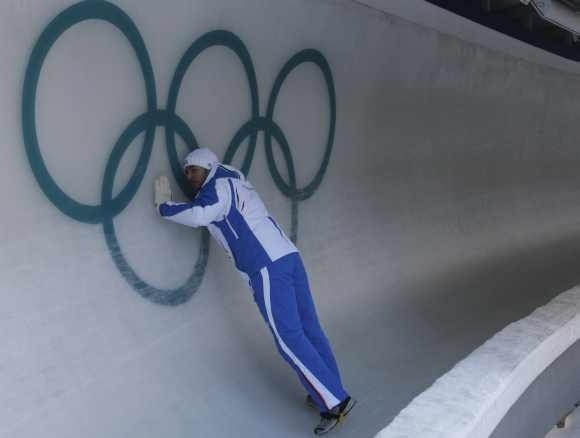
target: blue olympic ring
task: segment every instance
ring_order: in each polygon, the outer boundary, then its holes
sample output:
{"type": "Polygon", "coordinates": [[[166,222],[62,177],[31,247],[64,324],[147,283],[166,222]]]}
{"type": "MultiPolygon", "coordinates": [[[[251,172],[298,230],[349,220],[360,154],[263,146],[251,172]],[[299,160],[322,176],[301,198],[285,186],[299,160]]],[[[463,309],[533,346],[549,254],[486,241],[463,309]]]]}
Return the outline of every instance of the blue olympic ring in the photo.
{"type": "Polygon", "coordinates": [[[220,30],[208,32],[192,43],[179,62],[171,83],[166,110],[158,109],[154,74],[149,55],[142,37],[132,19],[120,8],[106,1],[86,0],[69,7],[54,18],[42,32],[31,53],[24,80],[22,104],[22,124],[25,149],[33,173],[44,194],[62,213],[80,222],[95,224],[102,224],[108,248],[120,273],[141,296],[157,304],[178,305],[188,301],[197,290],[205,272],[209,251],[209,239],[207,230],[202,230],[198,257],[192,274],[180,288],[164,290],[153,287],[140,278],[123,256],[116,234],[113,220],[131,202],[143,179],[151,156],[156,126],[165,127],[166,147],[172,173],[182,191],[191,199],[192,193],[183,175],[175,143],[176,132],[190,149],[198,148],[197,140],[184,120],[175,113],[180,86],[189,67],[200,53],[214,46],[223,46],[234,52],[242,64],[248,80],[251,100],[251,118],[237,131],[227,149],[223,162],[230,164],[244,140],[250,139],[241,170],[248,174],[255,151],[258,132],[264,132],[266,156],[270,172],[277,187],[292,202],[291,239],[296,242],[298,221],[298,202],[312,196],[319,186],[328,166],[334,140],[336,113],[336,101],[333,77],[327,61],[318,50],[308,49],[298,52],[285,64],[276,79],[269,99],[265,118],[260,116],[257,79],[249,52],[243,42],[231,32],[220,30]],[[104,20],[119,29],[130,43],[138,59],[145,84],[147,111],[130,123],[114,146],[106,166],[102,188],[100,205],[90,205],[79,203],[64,193],[51,176],[41,155],[36,129],[36,96],[41,70],[49,51],[64,32],[74,25],[89,19],[104,20]],[[321,70],[327,86],[330,110],[330,124],[323,160],[313,180],[303,188],[297,187],[293,160],[289,145],[280,127],[273,119],[277,97],[286,78],[295,68],[304,63],[313,63],[321,70]],[[124,188],[113,197],[113,183],[121,160],[132,141],[145,131],[143,146],[136,167],[124,188]],[[281,150],[287,166],[288,181],[284,180],[276,166],[272,145],[273,136],[281,150]]]}

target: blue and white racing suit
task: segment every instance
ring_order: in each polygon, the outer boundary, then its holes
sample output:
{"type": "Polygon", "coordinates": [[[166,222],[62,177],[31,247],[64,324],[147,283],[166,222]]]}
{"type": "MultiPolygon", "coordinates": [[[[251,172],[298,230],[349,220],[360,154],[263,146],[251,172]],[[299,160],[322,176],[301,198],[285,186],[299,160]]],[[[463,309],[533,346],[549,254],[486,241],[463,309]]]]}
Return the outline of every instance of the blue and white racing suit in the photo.
{"type": "Polygon", "coordinates": [[[193,227],[207,226],[211,235],[217,240],[233,260],[237,269],[247,278],[254,292],[254,298],[264,319],[268,323],[280,353],[297,373],[300,380],[322,412],[331,409],[348,397],[340,379],[339,371],[329,343],[318,321],[305,270],[298,250],[270,215],[254,188],[237,169],[220,163],[212,168],[199,192],[191,203],[167,202],[159,206],[159,213],[166,219],[193,227]]]}

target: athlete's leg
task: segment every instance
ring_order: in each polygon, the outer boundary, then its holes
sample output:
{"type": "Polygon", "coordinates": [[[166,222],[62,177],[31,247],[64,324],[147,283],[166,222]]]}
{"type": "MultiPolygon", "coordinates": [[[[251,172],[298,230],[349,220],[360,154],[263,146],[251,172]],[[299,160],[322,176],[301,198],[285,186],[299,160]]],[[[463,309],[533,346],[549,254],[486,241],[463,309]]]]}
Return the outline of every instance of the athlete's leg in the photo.
{"type": "Polygon", "coordinates": [[[323,358],[328,366],[336,375],[340,380],[340,374],[335,357],[333,353],[329,342],[320,324],[315,308],[308,281],[307,274],[299,254],[295,254],[296,262],[295,264],[294,277],[298,310],[302,323],[305,334],[323,358]]]}
{"type": "Polygon", "coordinates": [[[287,259],[283,258],[263,269],[251,279],[252,286],[255,292],[255,299],[262,314],[268,323],[281,353],[284,358],[296,371],[305,388],[322,410],[328,410],[335,406],[347,396],[335,372],[327,366],[324,360],[304,333],[298,310],[292,276],[293,265],[287,259]]]}

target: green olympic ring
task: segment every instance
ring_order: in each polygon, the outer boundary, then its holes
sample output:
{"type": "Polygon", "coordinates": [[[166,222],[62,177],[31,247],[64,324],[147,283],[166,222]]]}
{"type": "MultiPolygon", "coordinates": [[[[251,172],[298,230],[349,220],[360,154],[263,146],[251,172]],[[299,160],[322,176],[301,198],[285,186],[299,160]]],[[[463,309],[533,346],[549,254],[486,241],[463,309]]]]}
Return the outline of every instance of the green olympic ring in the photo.
{"type": "Polygon", "coordinates": [[[266,117],[259,115],[258,85],[251,57],[244,43],[233,33],[222,30],[208,32],[192,43],[179,62],[170,85],[166,110],[158,109],[154,74],[149,55],[142,37],[132,19],[117,6],[103,0],[86,0],[73,5],[56,16],[42,32],[31,53],[24,79],[22,103],[22,125],[25,150],[33,173],[44,194],[63,214],[83,223],[102,224],[108,248],[119,271],[132,287],[144,298],[161,305],[178,305],[188,301],[198,289],[206,269],[209,251],[209,238],[206,229],[201,234],[200,249],[193,272],[182,286],[169,290],[155,288],[140,278],[123,255],[117,238],[113,219],[124,210],[134,197],[144,177],[151,155],[156,127],[165,127],[166,147],[172,173],[183,192],[191,198],[192,193],[183,176],[175,142],[176,132],[190,149],[198,148],[197,140],[186,122],[175,113],[180,86],[189,67],[200,53],[214,46],[223,46],[234,52],[240,60],[247,76],[251,101],[251,118],[235,134],[225,154],[224,163],[231,163],[237,151],[245,140],[250,140],[241,171],[248,174],[255,151],[258,132],[264,132],[266,153],[269,170],[277,187],[292,203],[291,239],[296,242],[298,221],[298,202],[312,196],[321,183],[328,166],[333,146],[336,116],[336,101],[333,76],[327,61],[319,51],[311,49],[300,51],[285,64],[276,79],[269,99],[266,117]],[[56,183],[50,174],[41,155],[36,126],[36,99],[39,80],[44,62],[51,48],[66,30],[76,24],[89,19],[103,20],[115,26],[127,38],[136,54],[144,80],[147,104],[147,111],[129,124],[114,146],[106,166],[102,188],[100,205],[82,204],[68,196],[56,183]],[[330,110],[330,126],[322,163],[312,181],[303,188],[297,188],[293,159],[289,145],[280,127],[273,119],[277,97],[286,78],[298,65],[311,62],[320,68],[327,86],[330,110]],[[143,145],[135,168],[125,187],[113,197],[113,183],[120,163],[131,142],[144,131],[143,145]],[[276,166],[272,146],[272,136],[281,149],[287,167],[288,181],[284,180],[276,166]]]}

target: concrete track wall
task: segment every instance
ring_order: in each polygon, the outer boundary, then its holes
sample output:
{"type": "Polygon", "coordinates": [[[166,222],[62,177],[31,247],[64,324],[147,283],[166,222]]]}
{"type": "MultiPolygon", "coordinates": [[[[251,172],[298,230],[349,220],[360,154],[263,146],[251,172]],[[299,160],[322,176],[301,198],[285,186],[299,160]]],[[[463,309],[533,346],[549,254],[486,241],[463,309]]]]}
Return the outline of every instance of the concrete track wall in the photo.
{"type": "MultiPolygon", "coordinates": [[[[173,147],[166,148],[165,125],[224,155],[246,121],[268,116],[268,102],[280,71],[292,59],[301,61],[282,83],[272,117],[289,143],[298,188],[308,188],[298,202],[288,198],[295,190],[271,176],[275,160],[285,182],[289,180],[280,148],[274,142],[275,158],[268,161],[261,132],[252,155],[245,140],[232,161],[237,165],[248,164],[249,176],[276,217],[296,238],[308,268],[321,319],[336,350],[346,385],[360,401],[356,412],[336,436],[371,436],[446,369],[506,324],[525,315],[580,280],[577,264],[580,247],[577,99],[578,76],[468,43],[349,1],[200,0],[88,2],[69,10],[74,1],[4,1],[0,7],[0,99],[3,154],[0,182],[4,195],[0,286],[5,304],[0,308],[0,437],[306,436],[317,417],[302,406],[302,388],[277,354],[247,289],[216,245],[206,246],[199,232],[160,221],[152,207],[152,180],[158,173],[171,173],[173,147]],[[230,47],[209,47],[186,69],[176,97],[171,94],[174,72],[187,49],[205,34],[207,39],[230,47]],[[172,103],[189,130],[167,111],[172,103]]],[[[177,135],[175,148],[180,156],[187,148],[177,135]]]]}

